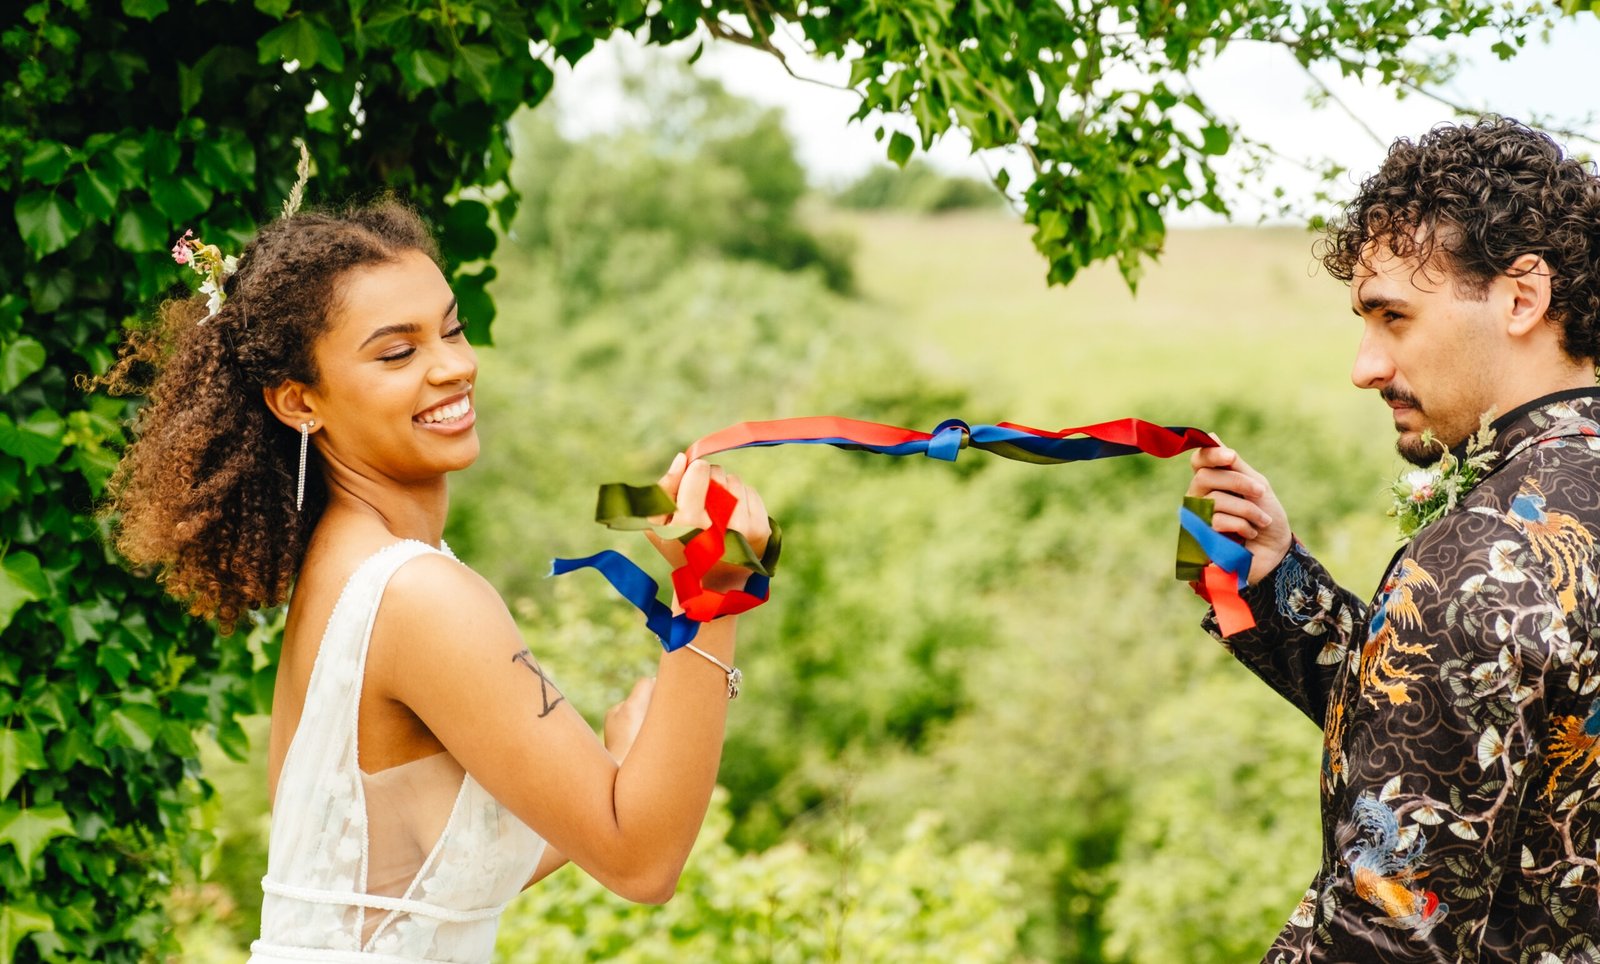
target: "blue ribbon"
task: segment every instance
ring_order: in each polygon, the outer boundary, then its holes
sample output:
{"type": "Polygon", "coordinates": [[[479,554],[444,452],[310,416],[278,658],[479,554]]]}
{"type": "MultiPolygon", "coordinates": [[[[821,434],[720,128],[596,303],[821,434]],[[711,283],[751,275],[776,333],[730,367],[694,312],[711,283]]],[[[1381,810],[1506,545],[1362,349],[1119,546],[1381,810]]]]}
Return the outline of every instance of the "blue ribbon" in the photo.
{"type": "Polygon", "coordinates": [[[1238,590],[1245,590],[1253,557],[1248,550],[1215,530],[1192,511],[1180,505],[1179,518],[1181,527],[1194,538],[1212,562],[1224,571],[1236,577],[1238,590]]]}
{"type": "MultiPolygon", "coordinates": [[[[605,550],[585,558],[553,560],[549,576],[559,576],[582,568],[593,568],[606,578],[618,594],[644,614],[647,628],[657,636],[666,651],[674,651],[695,640],[701,624],[682,614],[674,615],[669,607],[657,598],[659,587],[656,581],[629,559],[614,550],[605,550]]],[[[753,573],[746,582],[745,591],[755,596],[765,596],[769,590],[769,577],[753,573]]]]}
{"type": "MultiPolygon", "coordinates": [[[[937,425],[928,440],[916,440],[890,445],[874,445],[843,437],[774,439],[750,442],[722,450],[789,445],[827,445],[842,449],[863,451],[892,456],[922,455],[939,460],[954,462],[962,448],[971,447],[988,450],[1003,447],[1018,449],[1040,458],[1058,462],[1087,461],[1142,453],[1138,446],[1088,437],[1050,438],[1012,428],[988,424],[972,426],[958,419],[951,419],[937,425]]],[[[1166,428],[1179,435],[1190,429],[1179,426],[1166,428]]]]}

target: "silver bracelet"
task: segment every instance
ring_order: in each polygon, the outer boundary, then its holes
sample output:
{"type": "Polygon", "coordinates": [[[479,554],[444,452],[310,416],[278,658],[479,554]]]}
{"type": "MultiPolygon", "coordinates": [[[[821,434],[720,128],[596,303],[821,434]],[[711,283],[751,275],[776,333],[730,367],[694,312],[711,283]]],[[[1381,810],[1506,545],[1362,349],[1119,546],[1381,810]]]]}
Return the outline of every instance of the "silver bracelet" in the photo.
{"type": "Polygon", "coordinates": [[[714,656],[691,643],[686,643],[684,647],[711,662],[725,672],[727,679],[728,697],[731,701],[739,696],[740,688],[743,678],[742,673],[738,668],[730,666],[714,656]]]}

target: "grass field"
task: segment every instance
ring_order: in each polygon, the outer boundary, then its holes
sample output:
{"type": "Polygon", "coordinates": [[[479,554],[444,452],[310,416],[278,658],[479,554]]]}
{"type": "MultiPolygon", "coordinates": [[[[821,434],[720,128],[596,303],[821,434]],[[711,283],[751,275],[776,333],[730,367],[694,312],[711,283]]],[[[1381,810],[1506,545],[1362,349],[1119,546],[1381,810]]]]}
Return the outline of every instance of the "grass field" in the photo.
{"type": "MultiPolygon", "coordinates": [[[[924,363],[968,387],[976,408],[965,416],[974,420],[1009,420],[1049,429],[1128,416],[1177,425],[1225,401],[1249,402],[1322,427],[1325,439],[1265,433],[1276,444],[1241,454],[1267,475],[1285,450],[1334,438],[1358,452],[1360,477],[1370,479],[1373,510],[1370,519],[1321,548],[1330,563],[1362,584],[1393,551],[1392,525],[1382,516],[1385,483],[1399,470],[1388,411],[1374,392],[1357,390],[1348,379],[1360,331],[1343,284],[1327,276],[1313,257],[1314,234],[1291,228],[1224,228],[1173,232],[1161,261],[1148,267],[1135,295],[1111,266],[1098,265],[1064,288],[1044,284],[1044,262],[1030,244],[1028,228],[1003,215],[981,213],[938,216],[829,214],[825,225],[856,236],[861,322],[914,345],[924,363]]],[[[1293,491],[1280,493],[1293,515],[1293,491]]]]}
{"type": "Polygon", "coordinates": [[[863,295],[884,323],[898,322],[926,342],[929,360],[1007,398],[1016,409],[1046,420],[1057,410],[1079,412],[1084,419],[1117,413],[1128,403],[1167,395],[1258,393],[1357,420],[1369,431],[1387,428],[1386,412],[1346,380],[1359,328],[1347,308],[1344,286],[1322,274],[1311,255],[1312,235],[1297,230],[1234,228],[1174,232],[1162,261],[1149,267],[1135,297],[1113,268],[1097,266],[1063,289],[1043,284],[1044,264],[1029,242],[1027,227],[1000,216],[968,213],[934,218],[890,215],[833,218],[834,224],[858,236],[863,295]]]}

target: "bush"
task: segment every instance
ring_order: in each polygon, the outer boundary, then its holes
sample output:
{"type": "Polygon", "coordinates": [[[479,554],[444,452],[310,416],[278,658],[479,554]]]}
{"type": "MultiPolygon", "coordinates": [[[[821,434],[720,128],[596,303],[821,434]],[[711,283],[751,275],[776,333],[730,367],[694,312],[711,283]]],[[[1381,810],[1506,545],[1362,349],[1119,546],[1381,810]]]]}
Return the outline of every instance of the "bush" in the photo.
{"type": "Polygon", "coordinates": [[[1003,850],[980,844],[953,845],[941,832],[938,815],[922,812],[890,840],[866,838],[858,828],[846,827],[825,851],[789,842],[758,854],[741,854],[724,840],[730,824],[725,791],[719,791],[674,898],[662,908],[629,905],[574,868],[563,869],[515,903],[503,918],[496,955],[506,961],[614,961],[623,964],[677,964],[686,960],[722,964],[809,964],[817,962],[1011,961],[1022,916],[1017,885],[1008,878],[1010,860],[1003,850]]]}
{"type": "Polygon", "coordinates": [[[913,159],[904,168],[877,166],[834,194],[833,201],[841,207],[863,210],[900,210],[917,213],[936,213],[972,209],[999,209],[1004,203],[1004,197],[993,185],[967,177],[945,175],[920,159],[913,159]]]}

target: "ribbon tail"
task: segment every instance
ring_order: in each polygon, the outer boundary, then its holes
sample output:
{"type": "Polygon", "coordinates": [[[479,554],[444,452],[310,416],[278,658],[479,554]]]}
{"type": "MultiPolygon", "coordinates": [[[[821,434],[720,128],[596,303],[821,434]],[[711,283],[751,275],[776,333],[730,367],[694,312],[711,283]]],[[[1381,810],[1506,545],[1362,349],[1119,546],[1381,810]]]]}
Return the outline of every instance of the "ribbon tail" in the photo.
{"type": "Polygon", "coordinates": [[[1179,510],[1180,532],[1177,572],[1179,579],[1187,578],[1196,582],[1196,591],[1212,605],[1220,631],[1225,638],[1255,627],[1256,623],[1248,605],[1240,594],[1246,586],[1253,558],[1245,548],[1217,531],[1209,524],[1215,505],[1208,499],[1186,498],[1179,510]]]}
{"type": "Polygon", "coordinates": [[[1202,575],[1202,583],[1217,619],[1219,630],[1225,638],[1256,627],[1256,623],[1248,605],[1240,595],[1236,577],[1214,564],[1206,565],[1202,575]]]}
{"type": "Polygon", "coordinates": [[[675,616],[669,607],[657,599],[658,583],[633,562],[614,550],[605,550],[588,557],[573,559],[553,559],[550,575],[557,576],[587,568],[596,570],[608,581],[615,591],[644,615],[648,629],[657,636],[666,650],[673,651],[692,641],[698,633],[698,623],[682,616],[675,616]]]}

